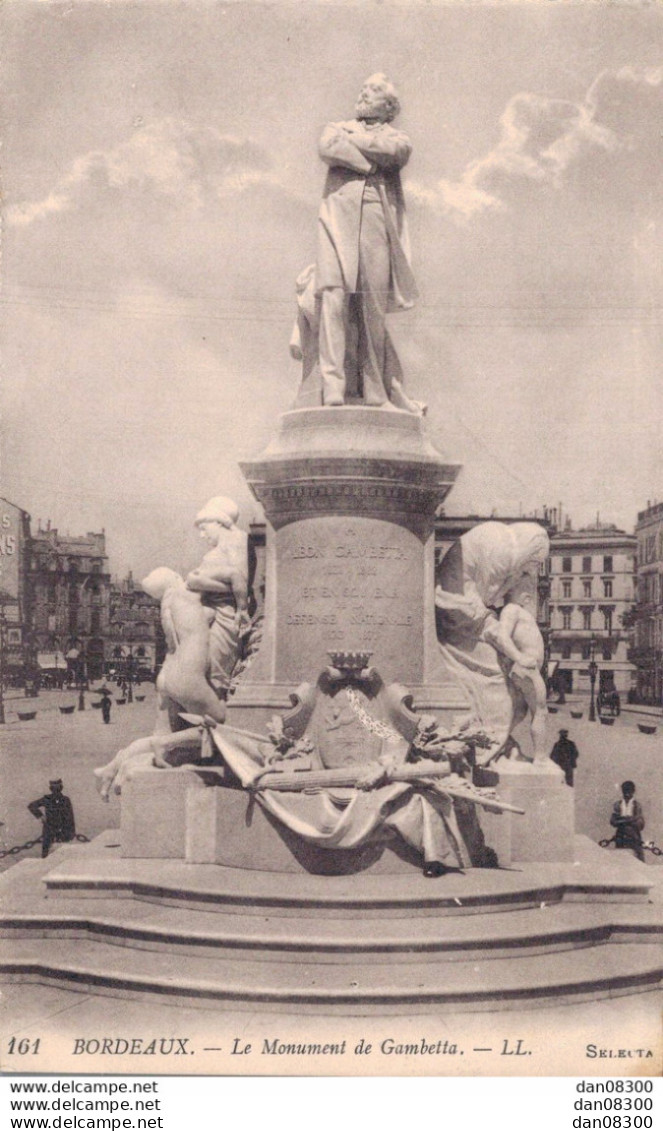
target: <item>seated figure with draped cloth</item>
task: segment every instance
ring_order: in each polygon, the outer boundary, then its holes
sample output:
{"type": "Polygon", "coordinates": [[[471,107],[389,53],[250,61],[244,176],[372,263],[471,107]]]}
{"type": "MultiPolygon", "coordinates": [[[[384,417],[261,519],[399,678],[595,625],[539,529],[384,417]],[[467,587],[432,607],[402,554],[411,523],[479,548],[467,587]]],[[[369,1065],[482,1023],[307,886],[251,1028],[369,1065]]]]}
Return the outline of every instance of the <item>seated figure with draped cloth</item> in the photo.
{"type": "Polygon", "coordinates": [[[513,662],[502,652],[499,615],[508,594],[524,576],[530,576],[535,590],[539,567],[546,560],[549,550],[548,536],[542,527],[532,522],[503,523],[490,521],[478,525],[462,535],[446,554],[439,571],[435,598],[440,649],[447,673],[464,691],[479,722],[498,736],[503,749],[513,746],[511,731],[522,716],[522,710],[514,701],[507,677],[513,662]]]}
{"type": "MultiPolygon", "coordinates": [[[[244,788],[254,791],[258,802],[269,814],[316,849],[350,850],[371,844],[399,841],[420,856],[425,876],[434,876],[473,865],[495,864],[494,855],[485,846],[475,811],[478,792],[457,772],[467,768],[462,757],[466,749],[462,733],[451,735],[437,728],[434,720],[412,712],[408,692],[397,684],[386,686],[373,667],[336,667],[333,662],[314,684],[303,684],[292,697],[295,705],[286,716],[274,718],[270,735],[263,737],[225,725],[212,731],[217,748],[244,788]]],[[[488,808],[494,800],[484,796],[488,808]]]]}

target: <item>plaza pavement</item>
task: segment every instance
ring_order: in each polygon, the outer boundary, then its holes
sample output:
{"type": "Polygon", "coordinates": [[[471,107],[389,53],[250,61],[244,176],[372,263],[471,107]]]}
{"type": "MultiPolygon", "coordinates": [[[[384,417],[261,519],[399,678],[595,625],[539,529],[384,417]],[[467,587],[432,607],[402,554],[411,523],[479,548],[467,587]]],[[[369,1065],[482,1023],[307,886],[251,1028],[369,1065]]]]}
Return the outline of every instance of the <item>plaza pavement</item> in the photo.
{"type": "MultiPolygon", "coordinates": [[[[40,828],[25,806],[46,791],[49,778],[62,777],[75,808],[78,830],[90,837],[119,824],[119,801],[105,803],[98,796],[92,770],[133,739],[151,732],[155,708],[154,687],[147,685],[145,702],[113,707],[112,724],[105,726],[97,709],[61,716],[58,705],[77,702],[77,692],[51,692],[40,695],[36,720],[21,724],[10,710],[7,724],[0,729],[0,774],[3,784],[0,818],[6,822],[1,832],[7,846],[35,838],[40,828]]],[[[226,1008],[198,1009],[151,1001],[146,1013],[146,1003],[39,985],[5,985],[3,989],[6,1034],[40,1035],[53,1056],[53,1065],[43,1063],[44,1070],[57,1069],[78,1034],[144,1033],[146,1027],[160,1035],[189,1035],[199,1046],[220,1044],[211,1036],[232,1033],[257,1038],[278,1034],[282,1040],[302,1038],[297,1017],[226,1008]]],[[[645,835],[663,845],[663,785],[660,762],[663,755],[663,716],[655,736],[639,734],[636,715],[622,715],[611,728],[587,721],[586,703],[582,720],[571,719],[570,710],[581,709],[574,701],[549,716],[548,739],[551,747],[560,728],[566,727],[581,750],[575,795],[577,829],[596,840],[610,835],[609,813],[622,779],[633,777],[648,820],[645,835]]],[[[642,1044],[660,1032],[661,991],[612,1000],[534,1008],[500,1019],[501,1032],[531,1039],[539,1049],[545,1048],[552,1032],[568,1043],[574,1067],[563,1071],[596,1073],[605,1062],[586,1060],[585,1042],[612,1045],[618,1032],[621,1044],[642,1044]]],[[[380,1025],[381,1036],[397,1031],[417,1039],[433,1027],[437,1035],[461,1036],[464,1041],[481,1044],[486,1024],[485,1015],[456,1014],[442,1009],[438,1018],[412,1016],[380,1025]]],[[[147,1066],[115,1062],[111,1064],[75,1064],[77,1070],[145,1071],[147,1066]]],[[[316,1039],[338,1036],[338,1019],[319,1017],[314,1024],[316,1039]]],[[[187,1071],[219,1072],[213,1051],[187,1065],[187,1071]]],[[[421,1071],[419,1064],[372,1063],[368,1071],[421,1071]]],[[[459,1071],[479,1074],[493,1070],[468,1056],[459,1071]]],[[[363,1032],[366,1018],[346,1020],[343,1036],[363,1032]]],[[[3,861],[5,867],[39,853],[39,847],[3,861]]],[[[252,1066],[252,1072],[275,1071],[272,1062],[252,1066]]],[[[296,1062],[278,1065],[279,1072],[297,1072],[296,1062]]],[[[506,1071],[527,1071],[514,1061],[506,1066],[506,1071]]],[[[539,1059],[530,1070],[542,1072],[539,1059]]],[[[655,860],[647,853],[649,867],[655,860]]]]}
{"type": "MultiPolygon", "coordinates": [[[[3,849],[22,844],[40,835],[41,825],[27,810],[26,804],[48,792],[48,781],[54,778],[63,778],[65,792],[72,800],[78,832],[90,838],[105,829],[119,826],[120,810],[117,798],[104,803],[98,795],[93,769],[108,762],[117,751],[134,739],[152,733],[156,708],[154,685],[144,683],[136,690],[146,700],[120,706],[114,702],[120,691],[114,688],[110,725],[104,725],[100,710],[91,708],[90,701],[99,698],[92,693],[86,694],[86,710],[62,716],[59,706],[78,704],[78,693],[63,691],[42,692],[37,699],[9,698],[5,704],[7,722],[0,729],[0,821],[4,822],[0,835],[3,849]],[[17,710],[37,710],[36,720],[25,722],[18,721],[17,710]]],[[[39,844],[26,852],[0,860],[0,869],[41,852],[39,844]]]]}

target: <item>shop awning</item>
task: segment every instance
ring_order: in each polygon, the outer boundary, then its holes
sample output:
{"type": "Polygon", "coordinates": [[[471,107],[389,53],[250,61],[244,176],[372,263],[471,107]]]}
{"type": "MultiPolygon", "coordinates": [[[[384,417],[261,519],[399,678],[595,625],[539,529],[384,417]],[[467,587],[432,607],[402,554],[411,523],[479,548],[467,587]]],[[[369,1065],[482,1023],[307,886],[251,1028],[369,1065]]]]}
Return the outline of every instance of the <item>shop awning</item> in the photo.
{"type": "Polygon", "coordinates": [[[59,670],[64,671],[68,668],[67,660],[63,653],[57,652],[39,652],[37,658],[38,666],[43,670],[59,670]]]}

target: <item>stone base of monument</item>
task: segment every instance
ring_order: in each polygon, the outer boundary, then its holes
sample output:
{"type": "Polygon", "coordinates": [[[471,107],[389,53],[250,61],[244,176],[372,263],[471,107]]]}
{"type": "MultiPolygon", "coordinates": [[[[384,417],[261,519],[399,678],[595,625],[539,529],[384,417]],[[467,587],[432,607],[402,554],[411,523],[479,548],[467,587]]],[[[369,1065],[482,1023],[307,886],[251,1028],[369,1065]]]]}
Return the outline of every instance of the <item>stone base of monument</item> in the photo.
{"type": "Polygon", "coordinates": [[[147,769],[136,773],[123,789],[121,815],[121,856],[130,859],[179,859],[191,864],[215,864],[249,871],[340,876],[358,873],[408,875],[422,871],[422,860],[398,838],[352,849],[332,850],[311,845],[263,810],[250,793],[242,789],[208,787],[198,773],[185,770],[168,772],[147,769]]]}
{"type": "Polygon", "coordinates": [[[407,875],[298,875],[159,859],[121,858],[116,829],[85,845],[64,846],[46,860],[24,860],[1,877],[0,980],[72,989],[82,994],[203,1007],[344,1015],[439,1014],[440,1008],[467,1012],[512,1010],[638,993],[659,988],[663,974],[661,904],[651,903],[651,890],[661,870],[640,864],[627,853],[609,852],[576,837],[572,864],[513,864],[507,870],[475,870],[428,881],[415,868],[407,875]]]}
{"type": "MultiPolygon", "coordinates": [[[[336,851],[312,846],[266,813],[247,791],[206,785],[200,773],[183,769],[169,772],[146,769],[136,773],[123,789],[121,815],[121,849],[123,857],[141,859],[181,859],[193,864],[214,864],[260,871],[338,875],[366,872],[402,874],[422,869],[422,860],[399,840],[336,851]]],[[[528,762],[499,762],[497,793],[500,799],[526,812],[521,813],[477,811],[487,846],[493,849],[502,868],[515,863],[549,863],[573,860],[574,826],[573,792],[565,783],[561,771],[551,762],[540,768],[528,762]]]]}
{"type": "Polygon", "coordinates": [[[435,515],[461,470],[433,447],[423,418],[395,408],[345,407],[296,409],[280,416],[275,437],[261,455],[240,465],[254,494],[264,508],[267,525],[265,603],[261,646],[229,701],[228,720],[232,725],[260,731],[270,714],[290,707],[290,693],[302,682],[313,679],[329,663],[329,651],[367,651],[386,683],[399,682],[411,691],[416,709],[435,712],[442,721],[468,709],[465,698],[450,682],[441,662],[435,626],[435,515]]]}
{"type": "MultiPolygon", "coordinates": [[[[223,789],[195,789],[188,793],[186,807],[186,848],[184,857],[188,863],[212,863],[235,868],[292,874],[343,875],[368,872],[372,874],[412,874],[413,869],[421,869],[421,862],[418,856],[400,841],[363,846],[355,849],[329,850],[309,844],[264,811],[246,791],[223,789]]],[[[123,846],[123,855],[129,854],[123,846]]]]}
{"type": "Polygon", "coordinates": [[[566,785],[562,771],[552,762],[537,765],[529,762],[500,760],[496,765],[498,776],[497,793],[501,800],[524,810],[524,815],[509,813],[494,814],[483,812],[480,818],[486,841],[497,853],[501,866],[523,862],[560,862],[573,860],[574,846],[574,791],[566,785]]]}

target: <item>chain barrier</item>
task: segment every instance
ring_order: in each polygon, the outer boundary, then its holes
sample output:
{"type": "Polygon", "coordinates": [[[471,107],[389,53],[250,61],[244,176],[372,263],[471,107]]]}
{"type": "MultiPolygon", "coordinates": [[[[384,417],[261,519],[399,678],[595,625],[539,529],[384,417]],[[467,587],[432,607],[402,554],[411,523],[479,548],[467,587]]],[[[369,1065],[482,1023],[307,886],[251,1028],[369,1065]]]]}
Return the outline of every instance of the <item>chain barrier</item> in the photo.
{"type": "MultiPolygon", "coordinates": [[[[27,842],[22,845],[14,846],[8,849],[0,850],[0,859],[15,855],[23,851],[28,850],[38,844],[42,843],[44,837],[41,836],[33,840],[27,842]]],[[[51,842],[56,844],[65,843],[71,843],[74,841],[89,843],[89,838],[83,834],[76,834],[71,841],[63,842],[51,842]]]]}
{"type": "MultiPolygon", "coordinates": [[[[650,841],[636,846],[644,851],[649,851],[653,855],[658,857],[663,855],[663,850],[656,845],[653,841],[650,841]]],[[[607,848],[611,845],[616,843],[616,835],[608,839],[603,839],[599,841],[599,846],[603,848],[607,848]]],[[[637,847],[633,845],[625,845],[624,847],[630,848],[637,847]]]]}

